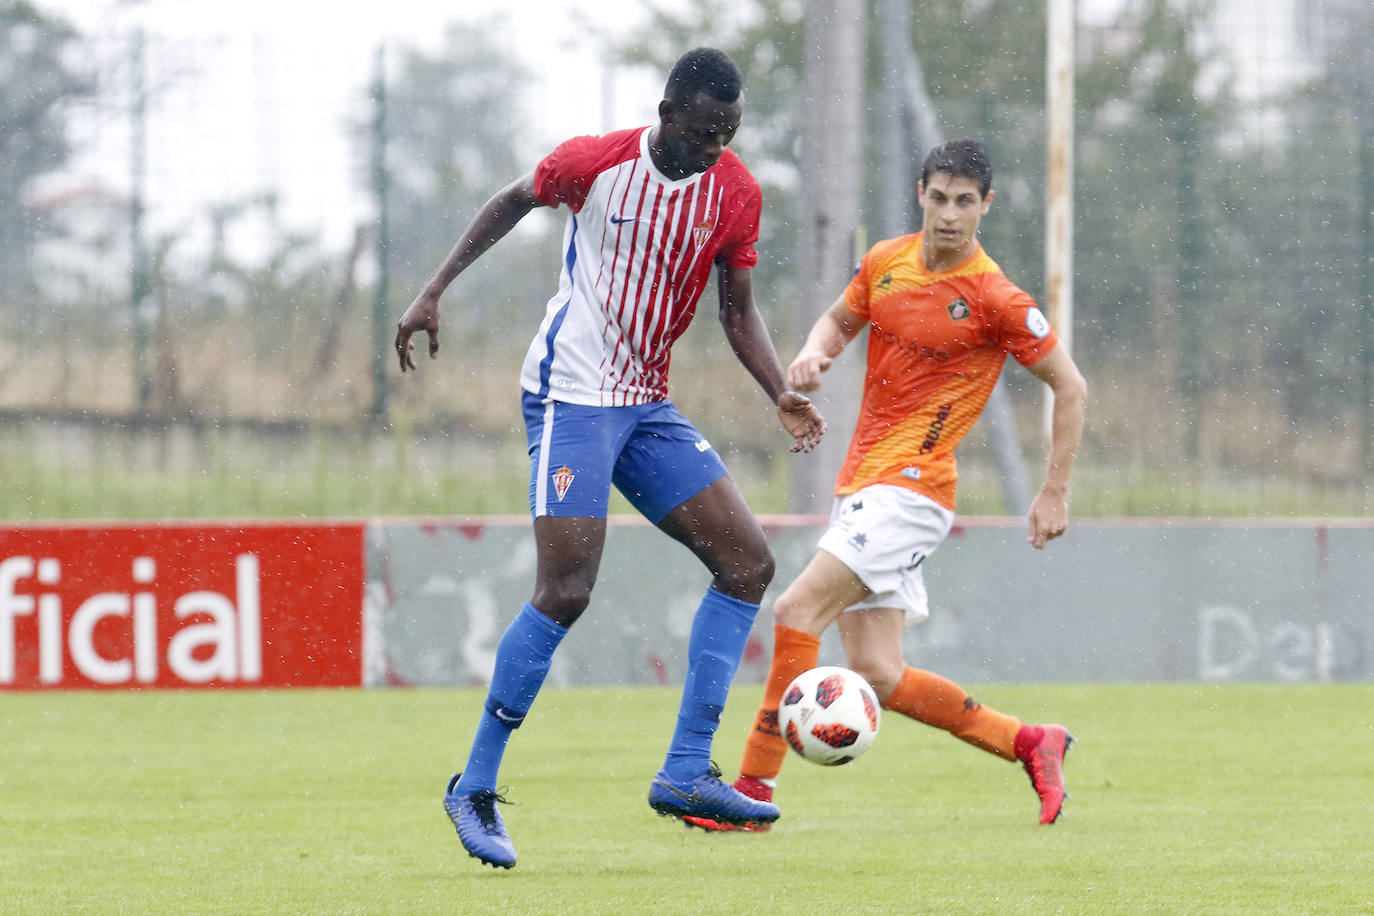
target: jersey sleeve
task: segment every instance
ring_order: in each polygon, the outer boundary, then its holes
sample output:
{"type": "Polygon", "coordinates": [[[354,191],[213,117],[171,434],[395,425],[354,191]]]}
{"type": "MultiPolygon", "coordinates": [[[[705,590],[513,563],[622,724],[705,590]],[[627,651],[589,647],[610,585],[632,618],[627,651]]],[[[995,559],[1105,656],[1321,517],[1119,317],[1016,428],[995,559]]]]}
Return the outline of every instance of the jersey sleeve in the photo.
{"type": "Polygon", "coordinates": [[[881,272],[894,255],[910,242],[910,238],[906,236],[879,242],[871,247],[861,260],[843,294],[844,299],[850,310],[855,316],[864,321],[870,320],[870,301],[873,277],[881,272]]]}
{"type": "Polygon", "coordinates": [[[534,193],[540,203],[550,207],[566,204],[574,212],[580,211],[597,172],[595,168],[601,151],[599,138],[587,136],[573,138],[560,144],[539,162],[534,172],[534,193]]]}
{"type": "Polygon", "coordinates": [[[869,320],[870,316],[869,308],[870,268],[873,253],[871,249],[861,261],[843,293],[843,297],[850,311],[857,317],[865,321],[869,320]]]}
{"type": "Polygon", "coordinates": [[[732,229],[729,242],[723,245],[716,258],[716,262],[739,268],[754,268],[759,260],[756,246],[759,235],[762,204],[760,188],[751,178],[743,182],[740,190],[733,199],[732,229]]]}
{"type": "Polygon", "coordinates": [[[1059,341],[1046,316],[1029,295],[999,273],[990,275],[986,301],[991,310],[988,319],[999,347],[1024,366],[1033,365],[1050,352],[1059,341]]]}

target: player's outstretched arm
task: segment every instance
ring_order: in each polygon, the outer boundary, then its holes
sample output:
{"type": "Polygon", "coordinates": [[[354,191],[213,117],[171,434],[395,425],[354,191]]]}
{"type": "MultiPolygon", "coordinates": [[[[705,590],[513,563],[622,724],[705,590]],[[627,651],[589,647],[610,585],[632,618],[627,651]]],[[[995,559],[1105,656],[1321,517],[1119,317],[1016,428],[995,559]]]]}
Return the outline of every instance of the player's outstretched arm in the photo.
{"type": "Polygon", "coordinates": [[[795,441],[790,450],[794,452],[809,452],[819,443],[825,432],[825,421],[808,398],[789,388],[784,371],[766,327],[754,304],[752,293],[752,273],[750,269],[735,267],[722,263],[717,266],[720,307],[719,316],[726,336],[739,360],[763,388],[777,408],[779,420],[795,441]]]}
{"type": "Polygon", "coordinates": [[[788,368],[788,380],[798,391],[813,391],[821,388],[821,375],[830,368],[834,361],[866,323],[855,315],[841,296],[814,324],[801,350],[788,368]]]}
{"type": "Polygon", "coordinates": [[[413,359],[411,335],[422,330],[428,335],[428,351],[431,359],[436,358],[439,348],[439,298],[455,278],[497,241],[503,237],[539,203],[534,194],[534,174],[530,172],[499,191],[483,205],[444,260],[431,276],[399,321],[394,345],[402,372],[417,368],[413,359]]]}
{"type": "Polygon", "coordinates": [[[1050,540],[1062,535],[1067,526],[1069,478],[1081,440],[1086,411],[1087,390],[1085,381],[1068,352],[1060,345],[1028,369],[1051,388],[1054,400],[1051,423],[1051,445],[1046,479],[1033,501],[1028,514],[1028,543],[1039,550],[1050,540]]]}

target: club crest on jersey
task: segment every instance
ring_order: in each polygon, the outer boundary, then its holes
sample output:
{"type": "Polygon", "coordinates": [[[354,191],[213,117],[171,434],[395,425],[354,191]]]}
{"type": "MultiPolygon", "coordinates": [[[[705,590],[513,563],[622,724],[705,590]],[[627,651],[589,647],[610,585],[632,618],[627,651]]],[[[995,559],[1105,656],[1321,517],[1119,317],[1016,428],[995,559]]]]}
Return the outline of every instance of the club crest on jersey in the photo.
{"type": "Polygon", "coordinates": [[[694,246],[698,249],[704,248],[708,242],[714,230],[714,224],[708,220],[704,220],[692,228],[692,235],[694,246]]]}
{"type": "Polygon", "coordinates": [[[556,470],[552,475],[552,479],[557,498],[561,503],[573,482],[575,474],[565,465],[556,470]]]}
{"type": "Polygon", "coordinates": [[[971,313],[970,307],[964,299],[960,298],[951,303],[946,307],[951,320],[956,321],[964,320],[970,317],[971,313]]]}

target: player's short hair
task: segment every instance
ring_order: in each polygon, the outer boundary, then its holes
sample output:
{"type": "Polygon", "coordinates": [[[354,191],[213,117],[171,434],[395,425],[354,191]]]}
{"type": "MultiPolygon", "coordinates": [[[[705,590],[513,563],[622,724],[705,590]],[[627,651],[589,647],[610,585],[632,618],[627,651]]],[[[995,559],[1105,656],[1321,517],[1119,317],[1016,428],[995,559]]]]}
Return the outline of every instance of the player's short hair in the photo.
{"type": "Polygon", "coordinates": [[[943,173],[956,177],[973,179],[979,184],[980,196],[986,197],[992,185],[992,169],[987,150],[981,142],[971,139],[960,139],[946,142],[932,149],[922,165],[921,180],[923,186],[932,174],[943,173]]]}
{"type": "Polygon", "coordinates": [[[699,47],[682,55],[672,69],[665,84],[664,97],[678,105],[685,105],[697,94],[703,92],[713,98],[726,103],[732,103],[738,100],[742,90],[742,76],[733,61],[723,52],[715,48],[699,47]]]}

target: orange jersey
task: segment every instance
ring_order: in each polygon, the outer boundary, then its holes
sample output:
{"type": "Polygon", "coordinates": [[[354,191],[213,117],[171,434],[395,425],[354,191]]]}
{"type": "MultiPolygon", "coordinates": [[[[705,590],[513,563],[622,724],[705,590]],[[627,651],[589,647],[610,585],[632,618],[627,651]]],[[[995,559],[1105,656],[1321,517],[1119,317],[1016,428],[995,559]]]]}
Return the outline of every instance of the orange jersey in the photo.
{"type": "Polygon", "coordinates": [[[954,448],[980,415],[994,387],[1008,353],[1028,367],[1052,351],[1058,339],[1031,297],[1009,281],[981,246],[970,258],[951,270],[931,273],[920,260],[921,237],[919,233],[879,242],[869,250],[843,296],[853,314],[869,323],[867,367],[859,420],[836,484],[836,494],[849,494],[872,484],[890,484],[918,491],[953,511],[958,479],[954,448]]]}

